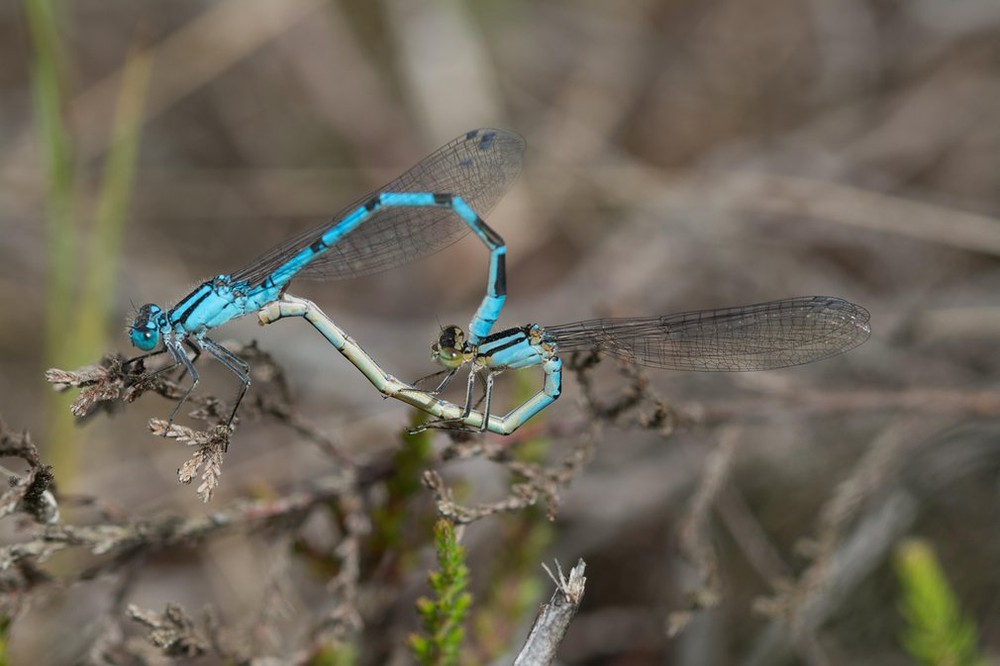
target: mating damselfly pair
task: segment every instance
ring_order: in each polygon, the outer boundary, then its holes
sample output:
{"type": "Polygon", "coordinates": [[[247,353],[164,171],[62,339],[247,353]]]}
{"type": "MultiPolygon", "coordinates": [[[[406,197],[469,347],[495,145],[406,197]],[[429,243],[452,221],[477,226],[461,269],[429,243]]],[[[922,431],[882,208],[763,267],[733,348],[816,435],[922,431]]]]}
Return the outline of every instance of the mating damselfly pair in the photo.
{"type": "Polygon", "coordinates": [[[171,422],[200,380],[193,361],[205,350],[239,378],[240,389],[229,418],[230,425],[250,384],[249,367],[243,360],[207,336],[212,329],[255,311],[263,324],[294,315],[304,317],[368,378],[379,391],[439,417],[431,426],[511,433],[559,397],[562,383],[561,352],[593,350],[645,366],[698,371],[766,370],[808,363],[842,353],[864,342],[870,334],[868,311],[837,297],[807,296],[738,307],[639,318],[590,320],[552,326],[533,324],[492,332],[506,299],[505,242],[483,219],[505,194],[521,171],[525,142],[518,134],[497,128],[471,131],[443,146],[389,184],[361,198],[319,226],[287,240],[238,271],[207,280],[168,310],[153,304],[141,306],[129,330],[132,344],[148,354],[167,353],[192,379],[170,417],[171,422]],[[374,273],[435,253],[471,232],[482,240],[490,254],[486,293],[466,332],[458,326],[443,326],[431,354],[448,372],[439,389],[461,368],[469,367],[465,404],[461,406],[439,399],[436,391],[424,391],[393,377],[313,304],[285,293],[292,278],[348,278],[374,273]],[[531,398],[500,418],[492,413],[494,377],[503,370],[528,368],[540,365],[544,374],[543,387],[531,398]],[[476,377],[485,374],[485,392],[481,410],[473,409],[476,377]]]}

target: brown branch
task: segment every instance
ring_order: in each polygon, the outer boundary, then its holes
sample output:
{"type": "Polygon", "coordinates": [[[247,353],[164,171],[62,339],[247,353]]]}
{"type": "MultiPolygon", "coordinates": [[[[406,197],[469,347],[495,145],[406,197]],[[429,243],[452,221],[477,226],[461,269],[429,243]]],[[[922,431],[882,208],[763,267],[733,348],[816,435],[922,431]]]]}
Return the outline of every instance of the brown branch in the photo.
{"type": "Polygon", "coordinates": [[[43,527],[32,540],[0,547],[0,570],[9,568],[26,560],[43,561],[56,552],[75,547],[84,548],[96,555],[115,553],[127,561],[155,551],[183,544],[197,542],[215,534],[240,528],[249,530],[263,527],[275,521],[303,516],[314,507],[339,497],[353,486],[351,475],[338,474],[321,478],[311,483],[311,489],[291,493],[277,499],[253,501],[239,500],[225,508],[206,515],[180,519],[174,516],[166,516],[120,524],[109,523],[84,526],[57,524],[43,527]]]}

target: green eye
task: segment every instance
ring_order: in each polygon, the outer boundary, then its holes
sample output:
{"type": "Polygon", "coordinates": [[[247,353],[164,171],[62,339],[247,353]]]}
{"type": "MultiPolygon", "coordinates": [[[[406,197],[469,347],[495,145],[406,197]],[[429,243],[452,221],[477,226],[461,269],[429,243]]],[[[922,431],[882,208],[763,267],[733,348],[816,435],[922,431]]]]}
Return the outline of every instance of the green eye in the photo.
{"type": "Polygon", "coordinates": [[[464,332],[460,327],[453,325],[443,326],[437,341],[432,344],[432,359],[449,368],[459,367],[466,361],[465,336],[464,332]]]}

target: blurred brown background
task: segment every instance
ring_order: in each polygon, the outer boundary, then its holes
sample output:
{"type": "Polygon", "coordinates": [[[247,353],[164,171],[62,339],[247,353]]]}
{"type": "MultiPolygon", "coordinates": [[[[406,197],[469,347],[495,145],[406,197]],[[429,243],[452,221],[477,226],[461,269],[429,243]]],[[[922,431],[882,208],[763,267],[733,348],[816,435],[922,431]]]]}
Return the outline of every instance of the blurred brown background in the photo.
{"type": "MultiPolygon", "coordinates": [[[[600,428],[596,458],[565,493],[547,558],[587,559],[591,587],[561,653],[567,664],[912,663],[900,643],[899,591],[890,563],[894,547],[907,535],[929,539],[986,653],[998,651],[1000,395],[997,391],[1000,267],[1000,5],[994,0],[766,0],[579,2],[475,2],[260,0],[133,2],[84,0],[65,5],[61,35],[77,172],[77,212],[84,222],[93,210],[122,68],[134,43],[147,47],[153,65],[106,349],[129,353],[122,329],[135,303],[170,304],[207,276],[229,271],[399,173],[439,145],[472,128],[499,125],[527,138],[526,171],[488,220],[508,242],[508,302],[500,326],[727,306],[809,294],[838,295],[871,310],[873,339],[848,355],[801,368],[740,376],[648,372],[652,388],[689,420],[668,436],[638,427],[635,413],[600,428]],[[722,443],[728,475],[703,526],[719,556],[720,607],[702,610],[677,638],[666,637],[667,614],[684,608],[698,577],[680,541],[710,455],[722,443]],[[785,601],[805,627],[795,636],[752,603],[781,589],[779,580],[796,580],[808,601],[785,601]],[[810,561],[795,547],[803,538],[824,540],[835,591],[816,592],[802,576],[810,561]]],[[[32,41],[20,3],[0,3],[0,413],[13,428],[28,428],[45,447],[49,420],[43,328],[47,251],[43,159],[31,104],[32,41]]],[[[314,299],[392,373],[410,380],[433,371],[428,352],[439,322],[466,324],[483,291],[486,255],[478,241],[468,239],[428,259],[373,277],[337,283],[294,283],[292,293],[314,299]]],[[[409,409],[381,397],[304,323],[288,321],[260,330],[249,317],[218,332],[217,339],[256,340],[286,368],[297,407],[360,460],[375,460],[398,448],[409,409]]],[[[77,469],[65,485],[131,514],[208,511],[173,477],[186,452],[149,435],[144,422],[173,408],[151,394],[113,419],[99,418],[79,433],[77,469]]],[[[259,605],[273,551],[255,551],[237,536],[208,552],[171,560],[134,590],[131,599],[144,606],[216,604],[234,622],[259,605]]],[[[287,488],[337,465],[284,429],[244,422],[229,452],[216,506],[257,486],[287,488]]],[[[85,589],[52,591],[15,625],[14,644],[26,663],[72,663],[88,643],[45,644],[54,621],[83,628],[105,608],[99,580],[85,589]]],[[[531,426],[569,447],[587,416],[572,376],[563,398],[531,426]]],[[[468,502],[501,496],[504,477],[486,463],[445,467],[448,476],[469,483],[468,502]]],[[[506,546],[496,519],[486,519],[465,533],[472,554],[506,546]]],[[[529,371],[499,378],[503,406],[541,380],[529,371]]],[[[599,396],[619,395],[625,382],[608,362],[595,373],[599,396]]],[[[204,388],[228,397],[232,376],[207,362],[204,388]]]]}

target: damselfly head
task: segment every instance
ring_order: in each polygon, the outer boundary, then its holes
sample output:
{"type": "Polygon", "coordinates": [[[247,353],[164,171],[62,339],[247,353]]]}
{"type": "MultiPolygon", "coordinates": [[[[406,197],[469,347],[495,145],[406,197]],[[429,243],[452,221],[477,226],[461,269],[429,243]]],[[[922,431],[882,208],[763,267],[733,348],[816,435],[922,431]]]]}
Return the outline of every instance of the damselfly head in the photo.
{"type": "Polygon", "coordinates": [[[151,351],[157,347],[160,341],[160,333],[162,314],[162,309],[154,304],[146,304],[139,309],[129,329],[129,336],[133,345],[143,351],[151,351]]]}
{"type": "Polygon", "coordinates": [[[447,368],[458,368],[467,360],[467,354],[465,334],[462,328],[456,325],[441,326],[441,332],[437,342],[432,345],[432,359],[440,363],[447,368]]]}

